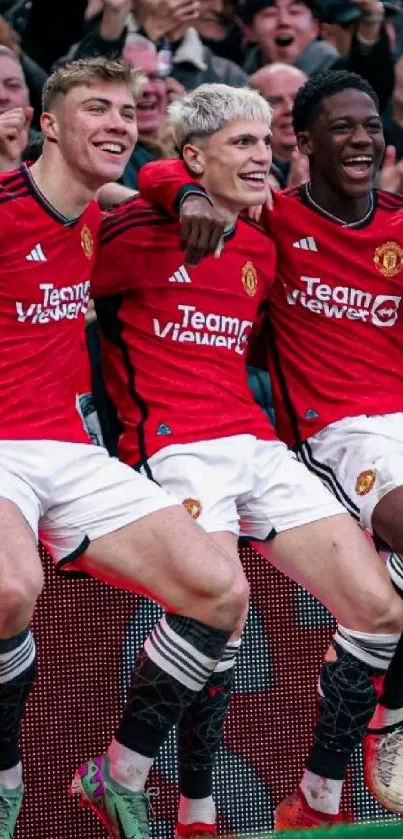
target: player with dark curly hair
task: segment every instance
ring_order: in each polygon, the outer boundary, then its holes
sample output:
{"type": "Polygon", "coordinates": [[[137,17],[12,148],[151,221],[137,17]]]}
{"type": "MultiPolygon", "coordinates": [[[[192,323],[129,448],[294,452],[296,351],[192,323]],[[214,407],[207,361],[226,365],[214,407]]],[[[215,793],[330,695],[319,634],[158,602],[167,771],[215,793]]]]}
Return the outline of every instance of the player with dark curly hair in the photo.
{"type": "MultiPolygon", "coordinates": [[[[376,94],[363,78],[340,70],[312,78],[298,92],[294,106],[294,125],[300,151],[309,157],[311,179],[306,184],[275,195],[273,211],[263,210],[262,221],[277,247],[277,279],[269,293],[266,337],[270,338],[269,366],[272,379],[278,435],[295,449],[302,461],[323,480],[361,525],[392,550],[386,566],[394,586],[403,593],[403,479],[403,342],[401,338],[403,247],[403,197],[373,188],[383,158],[385,145],[376,94]]],[[[321,676],[318,722],[300,788],[277,807],[276,826],[283,829],[333,823],[339,810],[342,786],[351,756],[370,722],[370,732],[365,739],[365,769],[367,785],[382,804],[392,810],[403,813],[403,688],[400,677],[403,641],[392,652],[397,641],[384,634],[385,648],[376,650],[370,635],[338,631],[321,676]],[[368,671],[383,658],[387,648],[393,661],[383,663],[386,674],[375,715],[371,720],[371,698],[357,662],[367,665],[368,671]]],[[[216,246],[221,221],[212,204],[179,161],[164,161],[144,168],[139,184],[144,196],[160,206],[180,208],[188,255],[195,260],[216,246]]]]}

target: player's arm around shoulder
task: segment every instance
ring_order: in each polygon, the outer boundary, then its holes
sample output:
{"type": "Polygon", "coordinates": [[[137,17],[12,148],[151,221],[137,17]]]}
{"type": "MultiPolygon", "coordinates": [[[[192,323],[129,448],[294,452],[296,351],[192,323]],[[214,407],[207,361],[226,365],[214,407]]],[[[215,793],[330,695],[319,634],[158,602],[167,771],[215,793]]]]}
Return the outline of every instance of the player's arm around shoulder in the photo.
{"type": "Polygon", "coordinates": [[[157,205],[180,220],[181,230],[181,246],[186,264],[197,265],[203,258],[212,254],[219,255],[221,242],[225,227],[225,222],[202,186],[192,177],[182,161],[177,159],[156,161],[148,164],[140,170],[138,180],[140,192],[143,197],[157,205]]]}

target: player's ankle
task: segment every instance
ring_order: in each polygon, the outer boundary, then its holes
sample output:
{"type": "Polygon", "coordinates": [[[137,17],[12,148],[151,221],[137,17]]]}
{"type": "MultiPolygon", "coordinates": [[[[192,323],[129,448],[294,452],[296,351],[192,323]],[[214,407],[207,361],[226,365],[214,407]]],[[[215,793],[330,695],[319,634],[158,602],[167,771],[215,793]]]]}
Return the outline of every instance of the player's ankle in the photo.
{"type": "Polygon", "coordinates": [[[312,809],[327,815],[338,815],[340,811],[341,795],[342,791],[343,781],[329,778],[318,775],[306,769],[300,784],[300,789],[307,804],[312,809]]]}

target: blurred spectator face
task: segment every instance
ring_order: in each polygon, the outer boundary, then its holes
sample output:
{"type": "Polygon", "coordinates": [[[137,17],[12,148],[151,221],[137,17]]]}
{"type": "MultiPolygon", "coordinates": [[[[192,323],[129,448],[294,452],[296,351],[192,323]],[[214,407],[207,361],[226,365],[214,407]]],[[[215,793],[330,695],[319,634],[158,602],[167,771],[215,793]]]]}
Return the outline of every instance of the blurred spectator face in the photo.
{"type": "Polygon", "coordinates": [[[221,208],[236,216],[243,208],[264,203],[267,194],[268,176],[272,158],[270,143],[270,130],[265,122],[258,120],[246,120],[236,119],[204,140],[200,147],[188,145],[183,148],[183,156],[190,169],[201,177],[203,185],[207,191],[217,202],[221,208]]]}
{"type": "Polygon", "coordinates": [[[137,121],[139,134],[154,137],[158,135],[166,115],[167,97],[166,81],[159,77],[158,58],[156,51],[146,49],[140,45],[127,43],[124,52],[124,58],[135,67],[141,70],[146,79],[142,95],[137,104],[137,121]]]}
{"type": "Polygon", "coordinates": [[[90,86],[78,85],[74,87],[63,97],[56,101],[52,113],[42,115],[41,122],[42,129],[47,137],[55,138],[65,161],[72,171],[77,171],[91,189],[96,189],[108,181],[115,181],[121,176],[125,167],[129,160],[137,138],[136,107],[132,91],[124,85],[113,83],[108,84],[100,81],[90,86]]]}
{"type": "Polygon", "coordinates": [[[22,69],[17,57],[15,59],[6,55],[0,55],[0,113],[3,113],[11,109],[19,107],[26,108],[29,104],[29,93],[25,81],[22,69]]]}
{"type": "Polygon", "coordinates": [[[215,40],[220,40],[225,39],[228,29],[234,21],[234,8],[232,4],[226,0],[200,0],[200,12],[196,26],[200,34],[203,38],[215,40]]]}
{"type": "Polygon", "coordinates": [[[296,0],[275,0],[275,2],[255,14],[251,24],[248,28],[250,37],[260,45],[266,59],[271,62],[278,62],[293,63],[312,40],[317,38],[319,30],[319,25],[309,8],[304,2],[296,2],[296,0]]]}
{"type": "Polygon", "coordinates": [[[273,158],[286,161],[290,160],[292,153],[296,146],[296,138],[293,130],[292,119],[292,107],[297,92],[307,79],[306,74],[294,67],[282,64],[274,65],[263,68],[251,77],[251,83],[271,105],[273,109],[272,134],[272,144],[273,158]]]}

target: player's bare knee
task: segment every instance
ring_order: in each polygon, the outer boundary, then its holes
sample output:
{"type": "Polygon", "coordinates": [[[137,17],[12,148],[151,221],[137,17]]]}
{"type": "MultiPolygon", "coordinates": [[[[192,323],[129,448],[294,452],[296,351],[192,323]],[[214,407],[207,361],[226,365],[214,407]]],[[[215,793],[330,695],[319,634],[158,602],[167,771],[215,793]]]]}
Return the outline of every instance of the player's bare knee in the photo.
{"type": "Polygon", "coordinates": [[[43,587],[43,576],[39,565],[38,568],[32,569],[26,575],[9,573],[0,580],[0,637],[10,637],[25,628],[31,622],[35,606],[43,587]]]}
{"type": "Polygon", "coordinates": [[[248,582],[242,571],[236,569],[233,578],[222,592],[214,598],[211,604],[212,615],[211,620],[213,626],[232,631],[243,621],[248,609],[249,597],[250,591],[248,582]]]}
{"type": "Polygon", "coordinates": [[[391,585],[384,585],[377,591],[366,597],[364,602],[361,603],[356,616],[359,620],[361,624],[360,629],[365,632],[369,632],[379,634],[390,634],[401,633],[403,630],[403,601],[391,585]]]}

